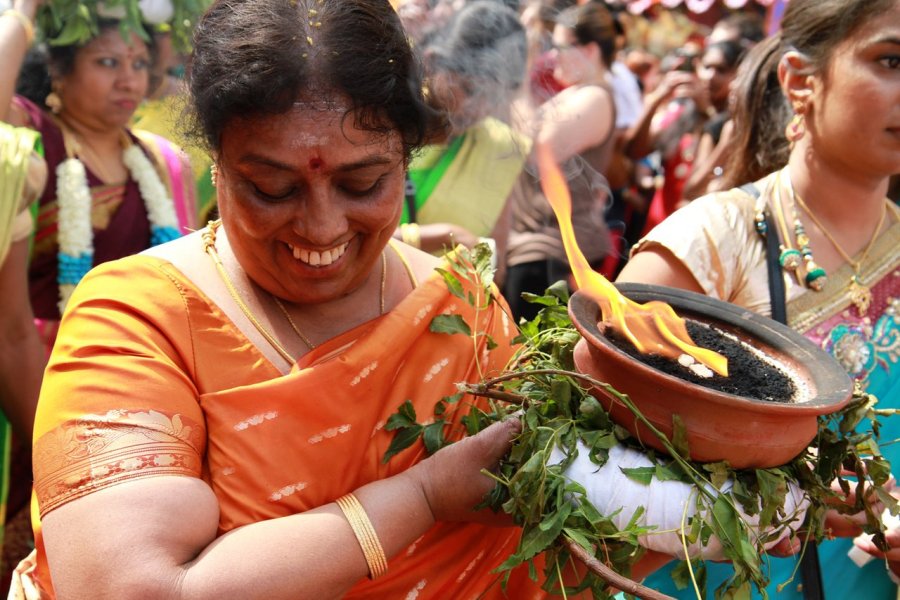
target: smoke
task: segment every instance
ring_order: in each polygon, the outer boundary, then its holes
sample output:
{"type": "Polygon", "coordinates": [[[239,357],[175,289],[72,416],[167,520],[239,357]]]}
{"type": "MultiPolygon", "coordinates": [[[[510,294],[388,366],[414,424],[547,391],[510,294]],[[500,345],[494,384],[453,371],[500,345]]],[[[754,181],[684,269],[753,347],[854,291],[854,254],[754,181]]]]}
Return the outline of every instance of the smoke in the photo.
{"type": "Polygon", "coordinates": [[[454,130],[460,131],[489,115],[508,122],[510,104],[526,79],[527,45],[525,31],[516,12],[497,0],[478,0],[466,5],[452,16],[446,24],[430,32],[420,43],[432,102],[444,111],[454,130]]]}

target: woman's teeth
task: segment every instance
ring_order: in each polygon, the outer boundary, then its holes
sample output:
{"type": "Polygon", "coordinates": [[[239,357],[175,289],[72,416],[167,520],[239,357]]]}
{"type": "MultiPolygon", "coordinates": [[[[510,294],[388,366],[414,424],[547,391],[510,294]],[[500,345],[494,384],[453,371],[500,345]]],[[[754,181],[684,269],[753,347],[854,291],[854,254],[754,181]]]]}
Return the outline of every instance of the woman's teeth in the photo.
{"type": "Polygon", "coordinates": [[[338,260],[344,253],[350,243],[344,243],[339,246],[325,251],[312,251],[304,249],[287,244],[295,259],[311,266],[327,266],[338,260]]]}

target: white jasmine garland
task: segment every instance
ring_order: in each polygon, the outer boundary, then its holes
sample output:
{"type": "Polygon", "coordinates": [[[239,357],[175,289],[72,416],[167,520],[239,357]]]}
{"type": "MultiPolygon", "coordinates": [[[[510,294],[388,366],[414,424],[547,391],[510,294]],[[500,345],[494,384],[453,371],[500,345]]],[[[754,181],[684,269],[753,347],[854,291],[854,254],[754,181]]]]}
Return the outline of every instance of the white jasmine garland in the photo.
{"type": "Polygon", "coordinates": [[[168,195],[166,189],[157,172],[147,157],[137,145],[131,144],[123,153],[123,160],[132,177],[136,181],[143,199],[152,226],[158,228],[178,228],[178,221],[173,201],[168,195]]]}
{"type": "MultiPolygon", "coordinates": [[[[77,157],[69,157],[57,166],[57,177],[59,266],[58,281],[60,298],[59,309],[62,314],[75,286],[93,265],[93,233],[91,221],[92,200],[84,164],[77,157]]],[[[146,208],[151,227],[151,244],[156,245],[180,236],[178,222],[174,204],[152,163],[136,144],[129,144],[123,152],[123,161],[131,176],[136,182],[146,208]]]]}
{"type": "Polygon", "coordinates": [[[92,200],[87,181],[87,174],[83,163],[76,158],[68,158],[60,163],[57,168],[57,193],[59,209],[58,216],[58,240],[60,260],[58,277],[60,298],[59,307],[61,314],[79,278],[76,265],[85,262],[90,268],[93,258],[93,234],[91,222],[91,208],[92,200]]]}

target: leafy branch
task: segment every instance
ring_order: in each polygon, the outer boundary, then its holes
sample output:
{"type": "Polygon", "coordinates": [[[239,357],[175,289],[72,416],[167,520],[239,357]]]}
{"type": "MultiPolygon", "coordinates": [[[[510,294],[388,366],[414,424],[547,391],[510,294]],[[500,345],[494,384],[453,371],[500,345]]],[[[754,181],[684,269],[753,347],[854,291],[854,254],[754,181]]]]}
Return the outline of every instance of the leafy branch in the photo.
{"type": "MultiPolygon", "coordinates": [[[[99,34],[99,24],[102,18],[113,18],[119,21],[120,33],[127,38],[132,32],[145,41],[149,40],[146,21],[142,13],[139,0],[49,0],[39,11],[37,18],[38,29],[49,44],[54,46],[83,45],[99,34]]],[[[171,0],[171,14],[165,22],[156,24],[171,31],[173,44],[176,50],[185,52],[190,50],[192,31],[200,17],[209,4],[211,0],[171,0]]]]}
{"type": "MultiPolygon", "coordinates": [[[[623,404],[665,445],[667,457],[644,448],[654,466],[620,470],[633,480],[647,485],[654,479],[686,482],[696,488],[696,513],[681,526],[684,546],[717,538],[736,575],[716,590],[716,598],[743,597],[755,585],[764,596],[768,578],[761,560],[767,542],[786,532],[795,537],[802,530],[813,539],[825,538],[824,521],[826,510],[866,514],[865,531],[875,534],[875,543],[885,548],[883,526],[870,501],[872,494],[895,514],[898,506],[885,487],[890,477],[890,466],[880,453],[877,442],[880,413],[874,398],[857,389],[851,402],[839,412],[819,418],[818,434],[807,450],[790,463],[776,468],[734,470],[725,462],[701,464],[690,461],[685,431],[676,416],[671,440],[652,425],[628,398],[607,384],[575,370],[572,352],[580,337],[568,317],[566,286],[558,285],[531,300],[543,306],[535,320],[520,323],[519,349],[502,376],[458,385],[458,394],[438,401],[432,423],[420,425],[407,402],[387,423],[396,436],[385,458],[421,439],[429,453],[447,444],[442,416],[448,403],[460,401],[464,396],[482,397],[462,419],[470,435],[514,413],[524,426],[497,472],[490,474],[498,483],[482,504],[508,513],[523,530],[518,549],[499,568],[502,572],[546,554],[543,589],[565,594],[590,589],[596,598],[611,598],[610,584],[646,599],[663,597],[627,579],[646,550],[638,543],[639,537],[660,533],[638,524],[645,507],[627,507],[634,512],[626,526],[617,528],[611,515],[604,515],[591,505],[583,487],[564,475],[578,453],[579,441],[590,450],[590,459],[599,468],[608,461],[610,449],[620,444],[641,447],[639,442],[613,421],[589,389],[601,390],[623,404]],[[589,565],[590,571],[574,589],[563,585],[559,566],[574,558],[589,565]],[[783,509],[790,482],[801,488],[809,503],[805,521],[783,509]],[[759,520],[755,529],[746,524],[742,512],[759,520]],[[726,480],[733,484],[728,492],[722,491],[726,480]],[[844,500],[855,491],[853,503],[844,500]]],[[[700,560],[684,561],[672,574],[678,586],[705,587],[705,568],[700,560]]],[[[484,256],[461,255],[461,267],[443,272],[451,292],[463,289],[459,278],[483,266],[484,256]]],[[[441,320],[432,324],[432,330],[446,334],[477,336],[480,332],[441,320]]],[[[458,296],[471,302],[477,299],[471,293],[458,296]]]]}

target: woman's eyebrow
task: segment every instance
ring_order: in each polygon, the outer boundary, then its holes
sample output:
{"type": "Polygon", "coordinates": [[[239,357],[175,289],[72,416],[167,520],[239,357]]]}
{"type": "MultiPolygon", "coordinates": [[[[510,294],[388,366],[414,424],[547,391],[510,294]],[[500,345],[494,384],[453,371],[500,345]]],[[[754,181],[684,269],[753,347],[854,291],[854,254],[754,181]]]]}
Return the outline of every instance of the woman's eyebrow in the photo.
{"type": "MultiPolygon", "coordinates": [[[[391,165],[394,161],[391,156],[377,155],[373,155],[360,160],[340,165],[333,169],[337,172],[348,172],[376,166],[391,165]]],[[[280,170],[291,171],[296,170],[296,166],[282,162],[276,159],[254,153],[250,153],[241,157],[238,162],[241,164],[253,164],[271,167],[280,170]]]]}

